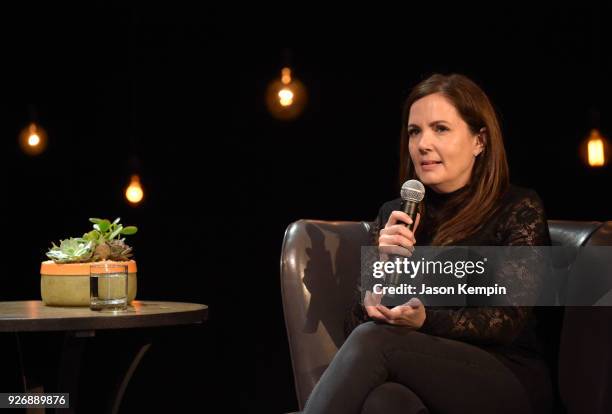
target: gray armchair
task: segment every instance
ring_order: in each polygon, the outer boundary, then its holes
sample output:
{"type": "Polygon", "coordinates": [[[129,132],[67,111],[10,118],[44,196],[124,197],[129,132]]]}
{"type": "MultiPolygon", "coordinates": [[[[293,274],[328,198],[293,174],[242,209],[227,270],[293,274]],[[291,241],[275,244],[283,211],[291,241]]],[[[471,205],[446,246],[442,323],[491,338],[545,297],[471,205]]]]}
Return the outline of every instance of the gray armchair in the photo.
{"type": "MultiPolygon", "coordinates": [[[[314,386],[344,341],[344,319],[360,274],[360,246],[368,244],[368,222],[334,222],[307,220],[300,220],[291,224],[286,231],[281,252],[281,286],[283,306],[298,402],[301,410],[314,386]]],[[[549,361],[552,365],[558,388],[556,411],[560,413],[612,413],[612,307],[578,307],[552,308],[538,309],[550,350],[549,361]]],[[[612,222],[585,222],[549,220],[549,227],[553,245],[569,246],[612,245],[612,222]]]]}

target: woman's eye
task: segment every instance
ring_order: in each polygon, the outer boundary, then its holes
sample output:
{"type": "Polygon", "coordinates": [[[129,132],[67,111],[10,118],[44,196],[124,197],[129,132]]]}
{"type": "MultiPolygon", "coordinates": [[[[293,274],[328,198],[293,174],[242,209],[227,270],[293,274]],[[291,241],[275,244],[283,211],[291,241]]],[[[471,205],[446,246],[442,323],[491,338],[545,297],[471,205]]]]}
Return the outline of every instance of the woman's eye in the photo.
{"type": "Polygon", "coordinates": [[[408,130],[408,136],[411,137],[418,133],[419,132],[418,129],[414,128],[408,130]]]}
{"type": "Polygon", "coordinates": [[[437,125],[435,129],[436,129],[436,132],[442,132],[450,130],[446,127],[442,125],[437,125]]]}

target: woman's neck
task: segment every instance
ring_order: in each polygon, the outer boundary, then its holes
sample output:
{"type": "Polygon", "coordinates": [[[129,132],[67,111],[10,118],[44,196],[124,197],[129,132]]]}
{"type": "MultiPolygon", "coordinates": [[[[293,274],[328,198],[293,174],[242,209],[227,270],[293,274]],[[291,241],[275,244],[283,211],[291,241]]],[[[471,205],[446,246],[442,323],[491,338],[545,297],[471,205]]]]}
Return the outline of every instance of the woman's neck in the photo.
{"type": "Polygon", "coordinates": [[[449,202],[450,201],[455,199],[462,194],[467,191],[470,185],[467,184],[459,188],[449,192],[440,192],[426,185],[425,199],[427,204],[431,204],[433,205],[440,206],[449,202]]]}

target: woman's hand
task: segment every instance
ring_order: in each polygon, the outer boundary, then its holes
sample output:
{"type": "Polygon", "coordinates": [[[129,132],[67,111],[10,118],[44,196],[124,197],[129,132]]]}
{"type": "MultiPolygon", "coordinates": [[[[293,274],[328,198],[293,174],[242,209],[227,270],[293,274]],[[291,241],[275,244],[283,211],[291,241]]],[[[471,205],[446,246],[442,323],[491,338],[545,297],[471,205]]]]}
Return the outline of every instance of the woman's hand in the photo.
{"type": "MultiPolygon", "coordinates": [[[[417,329],[421,327],[425,320],[425,307],[419,299],[413,298],[404,304],[390,309],[381,304],[382,294],[374,294],[368,290],[364,299],[364,306],[369,316],[376,320],[394,325],[408,326],[417,329]]],[[[379,246],[381,253],[385,256],[388,254],[400,254],[406,256],[411,256],[416,241],[414,234],[420,222],[420,214],[417,213],[416,221],[412,231],[407,228],[405,224],[411,224],[412,220],[409,215],[401,211],[393,211],[390,215],[384,229],[381,230],[379,236],[379,246]]]]}
{"type": "Polygon", "coordinates": [[[412,220],[409,215],[401,211],[393,211],[390,215],[385,227],[380,232],[378,242],[381,253],[390,254],[399,254],[405,256],[411,256],[416,241],[414,234],[420,222],[420,214],[417,212],[416,221],[412,231],[406,227],[406,224],[411,224],[412,220]]]}
{"type": "Polygon", "coordinates": [[[418,298],[413,298],[404,304],[390,309],[380,303],[383,294],[377,294],[367,291],[364,300],[364,306],[369,316],[373,319],[394,325],[406,326],[416,329],[420,328],[423,324],[426,318],[425,307],[418,298]]]}
{"type": "Polygon", "coordinates": [[[381,321],[385,321],[385,316],[376,308],[380,305],[383,294],[371,293],[373,292],[367,290],[364,299],[364,306],[367,313],[373,319],[381,321]]]}
{"type": "Polygon", "coordinates": [[[425,307],[421,301],[417,298],[413,298],[404,304],[390,309],[381,304],[376,305],[375,310],[377,313],[383,316],[383,321],[393,325],[405,326],[417,329],[421,328],[424,323],[426,318],[425,307]]]}

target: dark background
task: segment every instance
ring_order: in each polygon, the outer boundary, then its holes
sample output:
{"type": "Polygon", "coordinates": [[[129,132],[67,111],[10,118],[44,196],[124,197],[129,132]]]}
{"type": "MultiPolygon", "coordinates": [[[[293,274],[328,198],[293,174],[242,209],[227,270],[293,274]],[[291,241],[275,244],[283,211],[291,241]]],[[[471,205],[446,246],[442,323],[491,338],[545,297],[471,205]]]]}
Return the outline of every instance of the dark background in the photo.
{"type": "Polygon", "coordinates": [[[200,328],[173,332],[149,351],[131,384],[122,407],[139,411],[152,408],[184,410],[225,403],[229,411],[282,413],[297,408],[280,298],[279,257],[283,233],[288,224],[300,218],[370,220],[384,201],[397,197],[398,146],[402,103],[413,85],[433,72],[460,72],[479,82],[496,106],[502,124],[513,182],[535,189],[543,199],[549,219],[609,220],[612,212],[606,197],[612,175],[610,167],[590,171],[578,158],[578,145],[596,125],[610,138],[610,42],[606,33],[610,11],[586,2],[579,7],[528,8],[516,5],[474,10],[438,6],[427,9],[242,9],[238,7],[198,7],[182,4],[169,6],[94,4],[85,8],[32,5],[0,14],[2,49],[0,116],[3,238],[5,257],[0,300],[39,299],[39,264],[51,242],[87,231],[89,217],[121,217],[123,223],[137,225],[140,233],[130,238],[139,268],[139,299],[197,302],[210,305],[210,321],[200,328]],[[277,121],[267,113],[264,103],[265,88],[287,60],[309,92],[309,103],[301,118],[292,122],[277,121]],[[49,149],[39,157],[24,156],[17,144],[17,135],[34,112],[49,135],[49,149]],[[133,171],[141,174],[146,199],[137,209],[127,205],[122,194],[133,171]]]}

